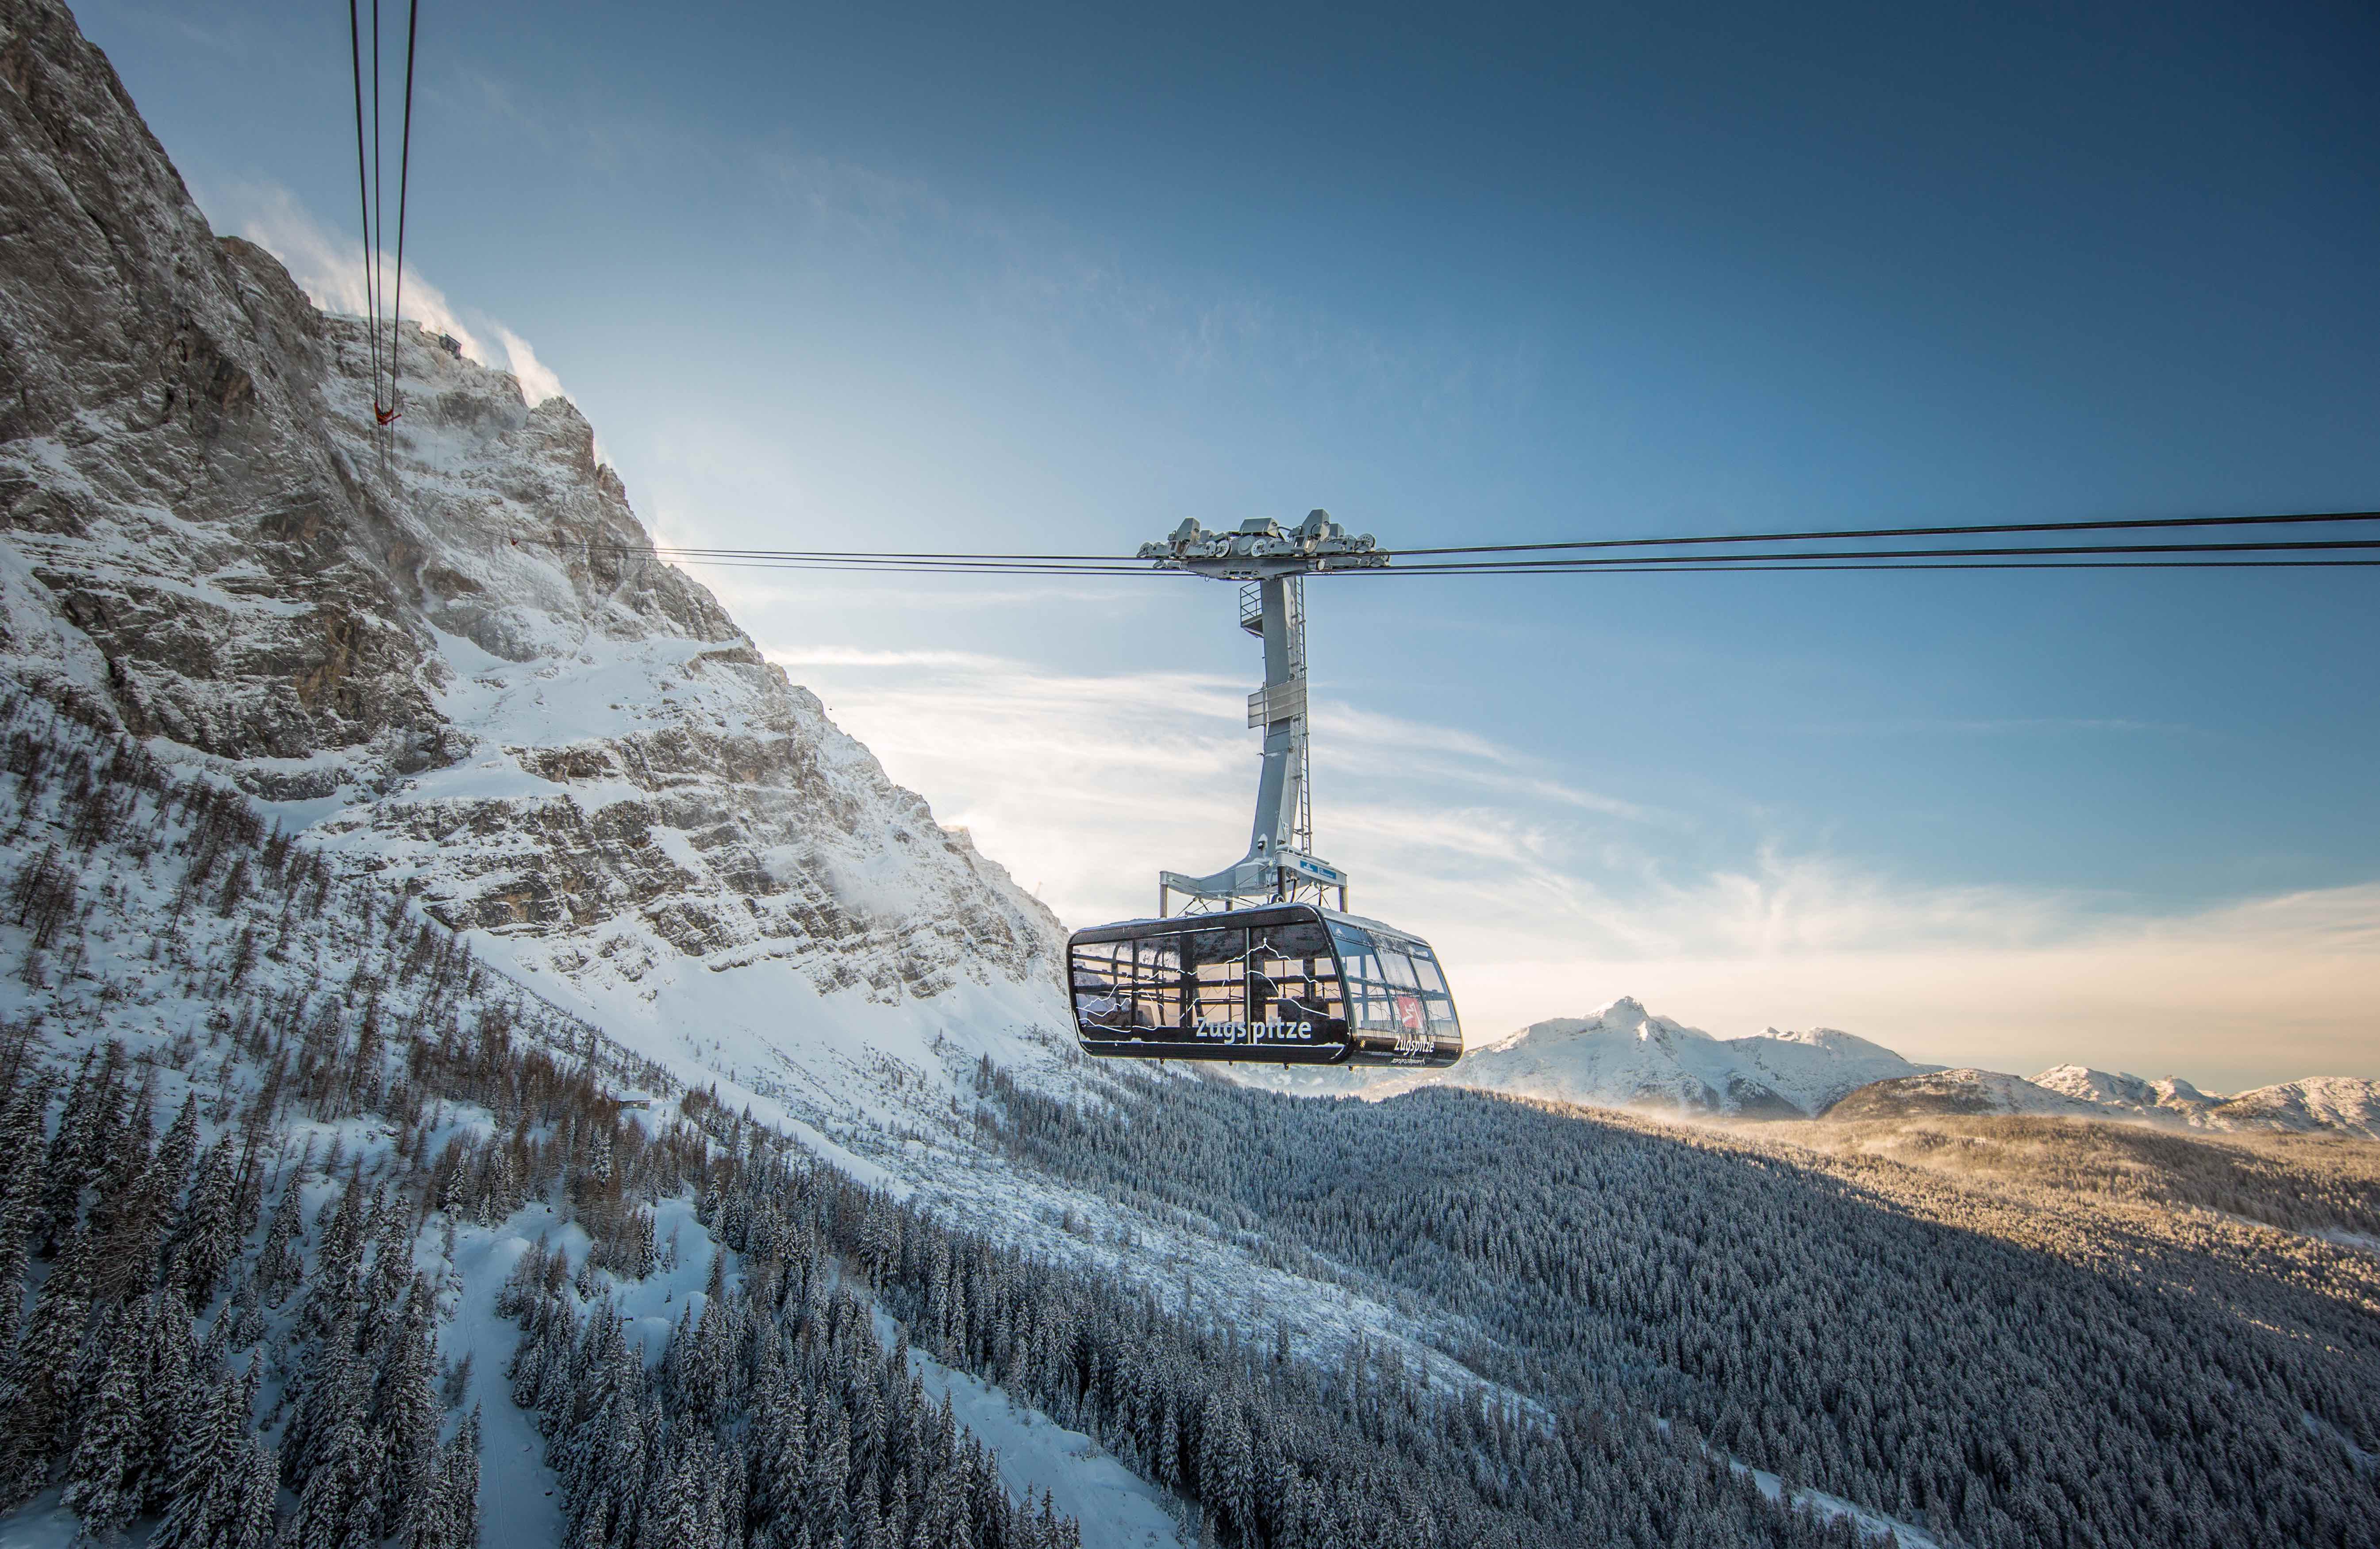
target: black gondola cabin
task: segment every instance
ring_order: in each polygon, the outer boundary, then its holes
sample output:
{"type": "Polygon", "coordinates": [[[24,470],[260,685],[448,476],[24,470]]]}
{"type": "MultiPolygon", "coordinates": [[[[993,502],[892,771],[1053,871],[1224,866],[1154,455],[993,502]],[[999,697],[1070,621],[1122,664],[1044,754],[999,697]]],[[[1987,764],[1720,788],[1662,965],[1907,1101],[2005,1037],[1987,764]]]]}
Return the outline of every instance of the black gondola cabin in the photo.
{"type": "Polygon", "coordinates": [[[1080,1048],[1094,1056],[1439,1069],[1461,1058],[1463,1038],[1451,995],[1428,944],[1383,924],[1305,903],[1283,903],[1106,925],[1075,933],[1068,945],[1070,987],[1080,1048]]]}

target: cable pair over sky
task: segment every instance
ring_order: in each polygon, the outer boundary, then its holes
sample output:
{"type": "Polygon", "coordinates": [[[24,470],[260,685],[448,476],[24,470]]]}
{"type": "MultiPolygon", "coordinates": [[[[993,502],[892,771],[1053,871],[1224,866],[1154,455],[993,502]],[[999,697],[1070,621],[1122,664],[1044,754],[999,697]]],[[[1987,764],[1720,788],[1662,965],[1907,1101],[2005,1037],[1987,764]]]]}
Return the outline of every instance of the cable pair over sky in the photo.
{"type": "MultiPolygon", "coordinates": [[[[2003,545],[1952,544],[1902,549],[1773,548],[1749,551],[1729,546],[1862,542],[1914,538],[1968,539],[2024,534],[2096,535],[2330,526],[2369,535],[2380,522],[2380,512],[2337,512],[1812,530],[1388,549],[1386,567],[1317,573],[1362,575],[1730,573],[1751,571],[1883,570],[2380,568],[2380,537],[2329,535],[2289,539],[2003,545]],[[1674,548],[1716,551],[1670,554],[1674,548]]],[[[617,545],[620,553],[646,553],[681,564],[740,568],[973,575],[1181,575],[1139,559],[1109,554],[918,552],[617,545]]]]}

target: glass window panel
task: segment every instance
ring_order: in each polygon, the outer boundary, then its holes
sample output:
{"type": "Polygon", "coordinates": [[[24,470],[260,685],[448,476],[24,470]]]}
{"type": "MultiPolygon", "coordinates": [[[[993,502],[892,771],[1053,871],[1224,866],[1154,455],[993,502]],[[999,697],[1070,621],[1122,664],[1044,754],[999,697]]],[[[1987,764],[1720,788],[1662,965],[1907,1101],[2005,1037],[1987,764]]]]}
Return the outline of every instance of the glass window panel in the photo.
{"type": "Polygon", "coordinates": [[[1184,933],[1179,939],[1185,961],[1199,965],[1227,962],[1245,957],[1247,948],[1247,932],[1243,928],[1209,928],[1184,933]]]}
{"type": "Polygon", "coordinates": [[[1331,950],[1329,933],[1318,923],[1306,921],[1257,928],[1253,933],[1258,951],[1283,958],[1301,959],[1329,955],[1331,950]]]}
{"type": "Polygon", "coordinates": [[[1274,955],[1262,950],[1268,943],[1260,940],[1249,959],[1249,1020],[1317,1020],[1337,1016],[1337,983],[1327,950],[1319,957],[1274,955]]]}

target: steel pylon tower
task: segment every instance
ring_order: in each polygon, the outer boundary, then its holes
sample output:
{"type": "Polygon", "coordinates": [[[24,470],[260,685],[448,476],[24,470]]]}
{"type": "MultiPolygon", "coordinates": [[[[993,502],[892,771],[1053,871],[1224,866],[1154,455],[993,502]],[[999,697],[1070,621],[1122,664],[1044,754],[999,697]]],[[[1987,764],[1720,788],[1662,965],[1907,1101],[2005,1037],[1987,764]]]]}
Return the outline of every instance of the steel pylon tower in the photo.
{"type": "Polygon", "coordinates": [[[1159,566],[1240,583],[1240,625],[1264,642],[1264,684],[1248,699],[1248,726],[1264,730],[1262,762],[1248,852],[1238,863],[1208,876],[1160,872],[1159,916],[1169,914],[1173,894],[1184,898],[1186,913],[1293,900],[1346,905],[1347,874],[1312,853],[1308,709],[1303,578],[1315,571],[1384,567],[1388,562],[1370,535],[1352,535],[1318,509],[1293,529],[1269,519],[1250,519],[1235,531],[1217,534],[1188,519],[1165,541],[1143,545],[1137,555],[1159,566]]]}

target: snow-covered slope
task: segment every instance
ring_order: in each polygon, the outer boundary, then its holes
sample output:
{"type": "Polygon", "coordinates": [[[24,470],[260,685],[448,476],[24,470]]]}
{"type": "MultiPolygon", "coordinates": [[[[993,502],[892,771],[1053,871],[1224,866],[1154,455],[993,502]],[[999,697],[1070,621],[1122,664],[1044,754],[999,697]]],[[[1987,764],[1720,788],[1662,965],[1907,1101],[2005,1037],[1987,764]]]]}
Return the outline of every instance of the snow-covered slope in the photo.
{"type": "Polygon", "coordinates": [[[1845,1093],[1871,1082],[1927,1070],[1875,1043],[1835,1029],[1779,1032],[1725,1040],[1650,1011],[1635,998],[1623,997],[1583,1017],[1548,1019],[1475,1049],[1452,1068],[1423,1076],[1359,1071],[1254,1071],[1249,1080],[1290,1091],[1352,1092],[1380,1097],[1424,1085],[1449,1085],[1589,1106],[1657,1107],[1720,1115],[1792,1119],[1814,1116],[1845,1093]]]}
{"type": "Polygon", "coordinates": [[[1930,1113],[2018,1113],[2121,1119],[2216,1131],[2334,1131],[2380,1140],[2380,1083],[2358,1078],[2313,1078],[2267,1086],[2228,1097],[2209,1095],[2180,1077],[2148,1078],[2070,1064],[2052,1068],[2028,1080],[2004,1073],[1969,1069],[1882,1082],[1850,1094],[1826,1112],[1829,1119],[1851,1119],[1930,1113]]]}
{"type": "Polygon", "coordinates": [[[1857,1085],[1921,1069],[1875,1043],[1832,1029],[1766,1034],[1725,1041],[1648,1010],[1633,998],[1623,998],[1583,1018],[1557,1018],[1535,1024],[1510,1039],[1471,1056],[1439,1079],[1446,1083],[1585,1104],[1658,1106],[1751,1117],[1804,1117],[1857,1085]]]}
{"type": "Polygon", "coordinates": [[[1710,1111],[1762,1110],[1779,1107],[1779,1098],[1764,1083],[1749,1079],[1730,1047],[1701,1031],[1648,1011],[1640,1002],[1625,997],[1582,1018],[1558,1018],[1534,1024],[1517,1037],[1470,1056],[1446,1078],[1451,1083],[1562,1101],[1596,1104],[1649,1104],[1710,1111]]]}
{"type": "MultiPolygon", "coordinates": [[[[484,965],[393,885],[335,877],[318,853],[265,830],[246,797],[147,758],[136,746],[15,694],[0,696],[0,793],[18,851],[0,876],[0,1306],[15,1314],[30,1288],[38,1349],[94,1383],[29,1393],[49,1423],[26,1430],[25,1344],[10,1356],[11,1406],[0,1414],[0,1545],[147,1541],[162,1516],[248,1514],[195,1542],[245,1545],[279,1543],[397,1542],[435,1548],[520,1544],[563,1543],[571,1449],[556,1421],[576,1397],[559,1374],[529,1382],[515,1360],[524,1309],[505,1305],[523,1263],[552,1264],[578,1319],[616,1321],[631,1352],[626,1380],[656,1408],[676,1407],[675,1360],[719,1306],[749,1307],[784,1275],[828,1281],[759,1331],[800,1344],[829,1325],[882,1370],[842,1373],[808,1398],[823,1458],[830,1408],[848,1399],[874,1414],[907,1357],[909,1412],[930,1415],[947,1392],[963,1416],[918,1458],[972,1495],[974,1536],[1052,1495],[1056,1515],[1004,1540],[1034,1549],[1163,1549],[1178,1543],[1172,1497],[968,1361],[956,1369],[909,1349],[892,1314],[840,1279],[855,1243],[738,1223],[733,1253],[721,1240],[721,1159],[759,1161],[783,1144],[484,965]],[[229,1472],[187,1464],[191,1420],[246,1382],[247,1405],[212,1411],[229,1472]],[[380,1463],[359,1490],[323,1434],[344,1412],[380,1463]],[[351,1356],[394,1369],[340,1398],[351,1356]],[[137,1413],[107,1397],[138,1372],[137,1413]]],[[[742,1503],[740,1458],[630,1444],[605,1453],[618,1542],[728,1542],[633,1522],[674,1508],[670,1474],[707,1461],[696,1514],[777,1509],[742,1503]]],[[[846,1180],[802,1163],[752,1179],[751,1192],[785,1209],[796,1183],[846,1193],[831,1214],[856,1224],[846,1180]]],[[[958,1542],[929,1521],[917,1542],[958,1542]]]]}
{"type": "Polygon", "coordinates": [[[0,99],[0,671],[43,695],[71,696],[170,759],[204,765],[310,832],[343,867],[405,886],[432,915],[686,1075],[719,1068],[754,1090],[863,1094],[883,1084],[882,1059],[937,1071],[936,1039],[1047,1066],[1060,1047],[1055,920],[827,719],[818,700],[766,662],[705,589],[656,557],[614,472],[596,460],[591,429],[565,399],[527,404],[516,382],[407,326],[402,344],[407,410],[390,431],[372,429],[361,325],[317,311],[261,249],[213,236],[105,63],[51,0],[0,0],[8,79],[0,99]]]}
{"type": "Polygon", "coordinates": [[[2023,1114],[2084,1117],[2104,1113],[2099,1106],[2066,1095],[2010,1074],[1964,1068],[1929,1072],[1874,1083],[1850,1093],[1826,1111],[1825,1118],[1843,1120],[1940,1114],[2023,1114]]]}
{"type": "Polygon", "coordinates": [[[2252,1089],[2218,1103],[2208,1118],[2217,1128],[2298,1131],[2330,1130],[2380,1140],[2380,1082],[2359,1078],[2310,1078],[2252,1089]]]}
{"type": "Polygon", "coordinates": [[[2083,1102],[2151,1117],[2203,1124],[2221,1099],[2208,1095],[2189,1082],[2171,1076],[2151,1080],[2126,1072],[2111,1072],[2070,1063],[2055,1067],[2031,1077],[2033,1084],[2083,1102]]]}
{"type": "Polygon", "coordinates": [[[1852,1090],[1870,1083],[1929,1071],[1936,1068],[1911,1062],[1891,1049],[1843,1031],[1828,1028],[1780,1032],[1772,1028],[1763,1035],[1726,1041],[1727,1045],[1763,1083],[1805,1114],[1816,1114],[1852,1090]]]}

